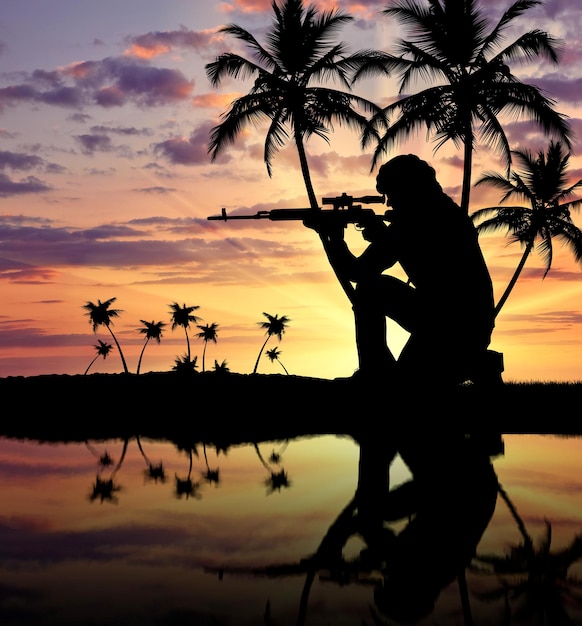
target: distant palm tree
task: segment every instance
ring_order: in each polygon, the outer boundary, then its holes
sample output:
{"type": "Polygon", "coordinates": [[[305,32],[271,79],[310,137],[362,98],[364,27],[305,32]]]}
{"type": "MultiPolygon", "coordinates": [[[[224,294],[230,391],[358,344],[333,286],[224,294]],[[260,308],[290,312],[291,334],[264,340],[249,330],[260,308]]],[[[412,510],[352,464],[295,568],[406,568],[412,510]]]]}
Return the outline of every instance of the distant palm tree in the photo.
{"type": "Polygon", "coordinates": [[[269,358],[271,362],[278,361],[285,372],[288,376],[289,373],[284,365],[280,359],[281,351],[276,347],[275,347],[270,350],[266,351],[266,354],[268,358],[269,358]]]}
{"type": "Polygon", "coordinates": [[[253,374],[257,372],[258,367],[261,356],[266,345],[271,336],[276,335],[281,340],[287,325],[291,320],[285,316],[278,317],[278,315],[273,316],[267,313],[263,312],[264,316],[269,320],[265,322],[257,322],[261,327],[266,330],[267,337],[264,342],[259,352],[253,371],[253,374]]]}
{"type": "Polygon", "coordinates": [[[191,360],[186,354],[181,357],[177,357],[174,362],[173,371],[175,371],[181,375],[190,375],[196,373],[197,365],[197,355],[191,360]]]}
{"type": "Polygon", "coordinates": [[[218,324],[214,323],[205,326],[200,325],[196,326],[201,330],[196,336],[200,339],[204,339],[204,344],[202,360],[202,372],[205,372],[205,355],[208,341],[213,341],[215,344],[217,341],[217,334],[218,324]]]}
{"type": "Polygon", "coordinates": [[[140,320],[144,327],[137,330],[146,336],[146,338],[139,357],[137,369],[138,376],[140,372],[141,363],[144,352],[147,345],[150,340],[153,339],[160,343],[161,338],[165,324],[163,321],[155,322],[148,322],[144,320],[140,320]]]}
{"type": "Polygon", "coordinates": [[[213,62],[206,65],[206,73],[213,87],[219,86],[224,78],[241,78],[256,77],[248,94],[237,98],[223,116],[223,121],[212,130],[209,148],[213,161],[250,125],[255,126],[262,120],[269,122],[264,148],[264,160],[270,177],[272,173],[272,158],[291,136],[298,153],[301,169],[311,207],[317,210],[318,204],[313,187],[305,147],[306,142],[313,134],[327,141],[334,121],[364,132],[370,129],[367,118],[359,111],[380,114],[380,108],[372,102],[352,94],[348,74],[373,57],[374,52],[362,51],[349,55],[345,43],[332,43],[336,31],[354,18],[334,8],[319,14],[313,6],[305,7],[302,0],[272,1],[274,16],[272,27],[265,35],[266,45],[262,45],[250,32],[234,24],[221,27],[219,33],[233,36],[244,43],[252,53],[252,61],[233,53],[223,53],[213,62]],[[321,83],[330,80],[337,81],[349,91],[343,91],[322,87],[321,83]]]}
{"type": "Polygon", "coordinates": [[[213,368],[215,372],[220,373],[226,373],[230,372],[230,369],[226,360],[224,360],[219,364],[217,360],[215,359],[213,368]]]}
{"type": "Polygon", "coordinates": [[[424,125],[434,136],[437,150],[449,140],[464,149],[464,164],[461,206],[468,213],[470,195],[473,152],[478,139],[499,152],[510,166],[511,154],[507,138],[498,117],[504,114],[517,118],[526,117],[536,122],[543,130],[570,145],[572,130],[565,117],[554,110],[554,100],[544,96],[539,87],[521,82],[510,70],[509,62],[531,62],[541,56],[557,65],[559,61],[559,42],[547,33],[537,29],[524,33],[503,48],[506,32],[523,13],[539,4],[542,0],[518,0],[512,3],[494,26],[490,28],[483,10],[478,7],[477,0],[396,0],[382,12],[394,17],[408,29],[408,34],[396,42],[397,56],[375,57],[355,73],[354,80],[376,74],[387,75],[399,74],[401,95],[416,82],[434,81],[432,85],[413,95],[404,95],[385,108],[379,118],[380,127],[398,113],[398,118],[388,126],[375,149],[372,165],[400,139],[406,139],[424,125]]]}
{"type": "Polygon", "coordinates": [[[83,375],[86,375],[93,364],[97,360],[99,356],[102,356],[104,360],[106,359],[113,346],[104,342],[98,339],[98,344],[94,346],[97,352],[96,356],[92,359],[85,371],[83,375]]]}
{"type": "Polygon", "coordinates": [[[172,331],[178,326],[184,327],[187,343],[187,357],[189,362],[191,356],[190,347],[190,342],[188,333],[188,329],[191,323],[197,323],[202,319],[191,313],[201,307],[197,306],[186,306],[184,303],[182,307],[176,302],[169,305],[172,313],[172,331]]]}
{"type": "Polygon", "coordinates": [[[119,314],[124,311],[117,309],[111,309],[110,306],[116,301],[115,297],[103,302],[99,300],[97,305],[89,301],[83,306],[87,311],[86,315],[90,318],[89,320],[93,327],[93,331],[96,332],[97,327],[103,325],[108,329],[118,349],[122,362],[125,373],[129,373],[125,358],[120,345],[116,337],[111,328],[113,318],[119,317],[119,314]]]}
{"type": "Polygon", "coordinates": [[[546,152],[540,151],[535,155],[526,149],[512,151],[517,161],[523,165],[523,172],[512,172],[507,176],[497,173],[485,173],[474,185],[488,184],[504,191],[501,203],[515,197],[529,201],[530,207],[516,206],[502,206],[483,208],[472,214],[478,233],[486,233],[506,230],[510,237],[510,243],[519,242],[524,249],[520,262],[495,308],[495,315],[499,313],[516,283],[530,254],[538,241],[537,248],[545,264],[544,278],[550,270],[553,258],[553,239],[557,238],[571,250],[577,262],[582,262],[582,232],[571,220],[571,210],[579,210],[582,200],[567,200],[582,183],[582,179],[566,187],[568,165],[570,155],[560,142],[551,142],[546,152]]]}

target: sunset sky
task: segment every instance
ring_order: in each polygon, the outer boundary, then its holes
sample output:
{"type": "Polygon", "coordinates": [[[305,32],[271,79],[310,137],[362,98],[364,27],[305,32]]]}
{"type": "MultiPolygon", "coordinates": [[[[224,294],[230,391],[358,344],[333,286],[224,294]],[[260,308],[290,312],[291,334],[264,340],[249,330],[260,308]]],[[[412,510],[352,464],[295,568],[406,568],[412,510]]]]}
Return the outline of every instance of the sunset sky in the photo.
{"type": "MultiPolygon", "coordinates": [[[[124,0],[93,2],[70,0],[3,0],[0,16],[0,274],[2,295],[0,313],[0,376],[82,373],[95,355],[97,340],[112,341],[103,327],[94,335],[82,305],[116,297],[114,307],[123,310],[113,327],[133,372],[143,344],[139,320],[167,322],[161,343],[149,342],[141,370],[169,370],[186,348],[183,329],[171,330],[170,302],[195,306],[203,324],[218,323],[218,342],[207,345],[206,368],[225,359],[233,372],[250,373],[264,338],[263,312],[292,319],[280,345],[282,362],[291,374],[322,377],[349,376],[357,366],[351,307],[328,265],[316,235],[299,224],[262,221],[211,222],[206,219],[224,207],[229,211],[308,206],[295,151],[290,145],[275,156],[270,179],[262,158],[264,129],[249,130],[213,164],[207,153],[209,132],[235,97],[244,93],[249,84],[233,80],[214,90],[203,68],[224,50],[249,55],[235,40],[216,34],[219,26],[232,22],[252,31],[260,41],[272,18],[271,0],[124,0]]],[[[551,270],[543,281],[543,261],[535,252],[497,320],[491,347],[505,354],[506,380],[576,381],[582,378],[582,269],[557,242],[551,270]]],[[[507,41],[535,28],[543,29],[564,42],[560,66],[541,61],[511,68],[525,82],[535,84],[556,100],[556,109],[568,116],[576,137],[582,138],[580,58],[582,54],[582,14],[577,1],[547,0],[516,21],[507,41]]],[[[337,127],[329,143],[310,139],[307,148],[317,197],[375,193],[375,172],[370,172],[371,153],[361,151],[357,134],[337,127]]],[[[339,7],[355,18],[337,36],[354,51],[363,47],[389,51],[402,32],[393,19],[380,14],[390,0],[314,0],[319,9],[339,7]]],[[[451,144],[434,153],[434,143],[423,133],[398,148],[398,152],[414,152],[432,163],[446,192],[459,202],[463,154],[451,144]]],[[[521,256],[520,248],[503,237],[482,236],[481,243],[499,299],[521,256]]],[[[508,120],[504,126],[512,148],[545,149],[550,141],[526,122],[508,120]]],[[[389,104],[397,94],[396,81],[377,79],[361,83],[356,92],[380,104],[389,104]]],[[[475,153],[473,179],[488,170],[503,171],[503,163],[489,148],[479,145],[475,153]]],[[[471,210],[498,203],[498,192],[479,188],[472,191],[471,210]]],[[[91,372],[121,372],[120,356],[112,351],[107,360],[98,359],[91,372]]],[[[494,23],[510,0],[481,0],[479,4],[494,23]]],[[[582,159],[576,138],[569,171],[572,184],[582,177],[582,159]]],[[[203,344],[193,326],[189,332],[200,369],[203,344]]],[[[390,341],[396,352],[406,338],[401,330],[390,327],[390,341]]],[[[284,373],[279,364],[263,360],[259,372],[284,373]]],[[[350,230],[348,239],[361,249],[361,236],[350,230]]],[[[577,225],[582,227],[582,215],[573,215],[577,225]]]]}

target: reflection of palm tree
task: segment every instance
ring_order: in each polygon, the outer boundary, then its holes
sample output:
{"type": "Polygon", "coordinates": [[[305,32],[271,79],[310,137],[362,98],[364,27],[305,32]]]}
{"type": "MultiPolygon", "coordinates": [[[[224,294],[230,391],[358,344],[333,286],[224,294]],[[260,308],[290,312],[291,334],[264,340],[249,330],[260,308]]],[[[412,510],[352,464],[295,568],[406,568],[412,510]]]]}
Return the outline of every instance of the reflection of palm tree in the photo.
{"type": "Polygon", "coordinates": [[[121,358],[125,373],[129,373],[125,358],[120,345],[116,337],[111,328],[113,318],[119,317],[119,315],[122,311],[118,309],[110,309],[111,304],[116,301],[115,297],[103,302],[99,300],[97,305],[89,301],[82,307],[87,310],[87,314],[93,327],[93,331],[96,332],[97,327],[103,325],[108,329],[118,349],[121,358]]]}
{"type": "Polygon", "coordinates": [[[504,598],[508,621],[511,613],[511,600],[522,601],[521,605],[515,612],[516,617],[529,621],[536,615],[543,623],[552,626],[561,626],[573,623],[564,608],[564,601],[582,603],[582,580],[569,576],[568,571],[573,564],[582,558],[582,534],[576,535],[567,547],[554,553],[550,552],[552,535],[550,522],[546,521],[546,534],[538,549],[530,543],[524,542],[512,548],[508,555],[501,556],[482,554],[476,556],[476,561],[492,568],[493,572],[499,576],[502,584],[500,588],[492,592],[481,594],[483,599],[504,598]],[[513,582],[513,577],[524,573],[526,578],[522,577],[513,582]]]}
{"type": "Polygon", "coordinates": [[[270,177],[273,156],[287,141],[291,132],[298,153],[302,173],[311,207],[317,209],[318,205],[311,180],[304,143],[310,136],[315,135],[327,140],[334,121],[364,131],[367,127],[367,120],[356,108],[371,112],[378,112],[380,108],[371,102],[350,93],[313,85],[329,79],[335,80],[350,89],[347,73],[358,67],[371,53],[361,52],[346,56],[347,47],[342,43],[332,44],[333,34],[344,24],[352,20],[351,16],[335,9],[318,15],[314,7],[304,8],[302,0],[285,0],[279,5],[273,0],[274,19],[272,28],[266,34],[267,44],[264,48],[249,31],[233,24],[222,27],[219,32],[230,35],[243,42],[252,51],[253,61],[232,53],[221,54],[215,61],[206,65],[206,73],[213,86],[219,86],[223,78],[239,78],[256,77],[249,93],[235,100],[219,125],[213,129],[209,148],[213,160],[250,125],[262,120],[270,120],[264,148],[264,160],[270,177]]]}
{"type": "Polygon", "coordinates": [[[188,329],[191,322],[196,323],[202,319],[193,314],[194,311],[200,308],[199,306],[186,306],[184,303],[182,307],[176,302],[169,305],[172,313],[172,331],[178,326],[184,327],[187,343],[187,354],[188,362],[190,362],[191,353],[190,350],[190,342],[188,333],[188,329]]]}
{"type": "Polygon", "coordinates": [[[166,325],[164,322],[160,321],[156,323],[154,321],[148,322],[144,320],[140,320],[145,327],[138,329],[140,333],[144,334],[146,338],[139,357],[137,368],[137,373],[139,376],[141,363],[144,352],[147,345],[150,340],[153,339],[160,343],[161,338],[164,326],[166,325]]]}
{"type": "Polygon", "coordinates": [[[254,443],[253,445],[258,458],[269,473],[269,478],[265,480],[265,484],[268,488],[268,493],[272,493],[275,491],[279,491],[284,488],[289,488],[291,485],[286,471],[282,468],[278,471],[274,471],[270,464],[263,457],[257,443],[254,443]]]}
{"type": "Polygon", "coordinates": [[[511,73],[508,63],[517,60],[529,60],[542,56],[557,65],[559,56],[557,40],[541,30],[529,31],[502,48],[507,30],[527,9],[539,4],[539,0],[515,0],[490,30],[484,13],[476,7],[476,0],[428,0],[429,8],[412,0],[403,0],[383,10],[384,15],[396,17],[410,32],[397,42],[398,56],[384,55],[356,72],[355,79],[375,73],[382,75],[397,73],[400,80],[400,92],[407,90],[417,79],[421,84],[431,79],[435,84],[415,94],[399,98],[382,111],[381,124],[398,112],[400,117],[387,128],[374,153],[373,168],[380,156],[400,139],[406,138],[423,126],[435,136],[437,150],[448,141],[464,147],[464,164],[461,206],[468,213],[471,183],[472,159],[478,133],[482,141],[500,152],[509,165],[511,158],[508,140],[498,120],[499,114],[526,115],[548,133],[554,133],[568,144],[572,131],[564,117],[553,109],[553,101],[545,96],[537,86],[522,83],[511,73]]]}
{"type": "Polygon", "coordinates": [[[121,487],[114,482],[113,478],[106,479],[102,479],[97,475],[89,498],[91,502],[99,499],[101,503],[108,501],[117,504],[118,499],[115,493],[121,490],[121,487]]]}
{"type": "Polygon", "coordinates": [[[86,375],[93,364],[97,360],[99,356],[102,356],[104,360],[106,359],[113,346],[104,342],[98,339],[98,344],[94,346],[97,352],[95,356],[91,361],[83,374],[86,375]]]}
{"type": "Polygon", "coordinates": [[[153,464],[148,458],[143,449],[139,435],[136,438],[138,447],[148,467],[144,472],[146,479],[152,480],[157,483],[159,479],[159,482],[166,483],[166,477],[162,462],[156,465],[153,464]]]}
{"type": "Polygon", "coordinates": [[[279,318],[277,313],[273,316],[264,312],[263,314],[267,319],[269,321],[262,322],[258,322],[261,328],[265,329],[267,337],[261,347],[253,370],[253,374],[257,372],[258,367],[261,356],[266,345],[271,336],[275,335],[281,340],[287,325],[291,320],[284,315],[279,318]]]}
{"type": "Polygon", "coordinates": [[[206,468],[206,470],[203,474],[204,479],[209,483],[213,483],[217,485],[220,481],[220,477],[219,468],[211,469],[209,466],[206,447],[205,442],[203,445],[203,450],[206,468]]]}
{"type": "Polygon", "coordinates": [[[270,350],[266,351],[266,354],[268,358],[269,358],[271,362],[278,361],[285,372],[288,376],[289,373],[284,365],[280,359],[281,351],[276,347],[275,347],[270,350]]]}
{"type": "Polygon", "coordinates": [[[200,487],[199,483],[194,483],[191,478],[193,462],[193,454],[197,454],[196,448],[189,446],[186,451],[189,457],[189,468],[187,476],[184,480],[180,478],[175,473],[175,494],[180,500],[184,495],[186,499],[193,497],[200,500],[199,487],[200,487]]]}
{"type": "Polygon", "coordinates": [[[113,460],[107,451],[101,454],[99,453],[89,441],[85,441],[86,445],[93,455],[97,457],[100,469],[102,470],[109,467],[113,464],[113,460]]]}
{"type": "Polygon", "coordinates": [[[202,331],[196,335],[198,339],[203,339],[204,343],[203,353],[202,360],[202,372],[205,372],[205,355],[208,341],[213,341],[215,344],[217,341],[217,334],[218,324],[214,323],[208,325],[200,325],[196,326],[202,331]]]}
{"type": "Polygon", "coordinates": [[[485,173],[474,185],[488,184],[503,191],[502,203],[514,197],[529,201],[531,207],[513,206],[503,206],[483,208],[473,213],[472,218],[476,223],[477,232],[484,233],[505,230],[512,236],[510,242],[518,242],[523,246],[524,251],[515,271],[495,309],[495,314],[498,314],[516,283],[529,256],[538,240],[538,249],[545,264],[544,278],[550,270],[553,258],[553,237],[561,240],[572,252],[577,263],[582,261],[582,232],[572,221],[570,211],[581,208],[582,200],[564,201],[571,196],[576,188],[582,186],[582,179],[566,188],[566,175],[570,154],[566,152],[560,142],[551,142],[547,152],[539,151],[535,157],[529,150],[516,150],[512,152],[523,167],[522,173],[512,172],[507,176],[497,173],[485,173]]]}

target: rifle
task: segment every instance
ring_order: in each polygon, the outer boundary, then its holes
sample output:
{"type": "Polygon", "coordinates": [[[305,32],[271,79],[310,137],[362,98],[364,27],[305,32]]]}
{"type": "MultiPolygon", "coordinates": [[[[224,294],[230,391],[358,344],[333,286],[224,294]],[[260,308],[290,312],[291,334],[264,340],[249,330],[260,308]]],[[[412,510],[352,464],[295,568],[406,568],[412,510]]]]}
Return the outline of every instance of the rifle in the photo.
{"type": "MultiPolygon", "coordinates": [[[[226,209],[222,208],[221,215],[209,216],[207,220],[217,220],[226,221],[231,220],[268,219],[274,221],[304,221],[315,217],[318,220],[332,220],[332,224],[338,220],[345,228],[350,222],[359,227],[363,227],[372,219],[379,219],[385,221],[390,221],[391,211],[387,211],[382,215],[378,215],[371,209],[364,209],[360,203],[367,204],[379,203],[383,204],[385,200],[384,196],[364,196],[355,198],[343,192],[340,196],[321,199],[324,205],[333,205],[332,209],[295,208],[263,210],[251,215],[227,215],[226,209]]],[[[324,238],[320,235],[331,265],[345,293],[353,306],[355,302],[355,293],[353,285],[338,270],[333,263],[324,238]]]]}
{"type": "Polygon", "coordinates": [[[344,226],[351,223],[358,225],[364,224],[373,218],[389,221],[389,210],[383,215],[378,215],[371,209],[362,208],[362,204],[384,203],[384,196],[369,195],[371,196],[354,197],[344,193],[340,196],[321,199],[324,205],[333,205],[333,209],[292,208],[282,209],[262,210],[250,215],[228,215],[224,207],[219,215],[210,216],[206,219],[224,221],[235,220],[268,219],[272,221],[303,221],[315,217],[319,220],[329,219],[333,221],[339,220],[344,226]]]}

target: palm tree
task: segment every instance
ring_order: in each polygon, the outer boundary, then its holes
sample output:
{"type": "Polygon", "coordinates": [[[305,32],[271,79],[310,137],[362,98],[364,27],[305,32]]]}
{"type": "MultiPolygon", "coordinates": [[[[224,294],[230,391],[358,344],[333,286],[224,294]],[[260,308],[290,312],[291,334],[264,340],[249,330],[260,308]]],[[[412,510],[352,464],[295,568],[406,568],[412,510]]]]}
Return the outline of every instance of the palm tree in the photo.
{"type": "Polygon", "coordinates": [[[265,322],[257,322],[266,332],[267,336],[260,350],[253,370],[253,374],[256,373],[261,356],[266,345],[271,336],[276,335],[281,341],[286,326],[291,320],[285,316],[279,318],[277,314],[273,316],[267,313],[263,312],[264,316],[269,320],[265,322]]]}
{"type": "Polygon", "coordinates": [[[217,360],[215,358],[214,364],[214,368],[213,368],[216,373],[220,373],[222,374],[230,372],[230,369],[226,360],[224,360],[219,364],[217,360]]]}
{"type": "Polygon", "coordinates": [[[218,87],[224,78],[256,78],[249,92],[232,102],[221,123],[212,129],[209,150],[213,161],[249,126],[264,120],[269,122],[264,148],[264,160],[270,177],[272,173],[272,158],[291,136],[296,147],[310,205],[314,209],[319,208],[313,187],[304,143],[314,134],[327,141],[334,122],[365,132],[370,130],[366,118],[361,112],[380,114],[380,108],[370,101],[352,94],[348,74],[372,59],[376,53],[369,51],[360,51],[350,55],[344,43],[333,43],[334,33],[353,18],[340,10],[334,9],[319,14],[313,6],[304,7],[302,0],[273,0],[274,21],[272,27],[266,34],[266,44],[262,45],[250,32],[234,24],[227,25],[219,29],[219,33],[230,35],[243,42],[252,53],[253,61],[231,52],[222,54],[206,66],[206,73],[213,86],[218,87]],[[327,80],[334,80],[342,84],[348,91],[325,88],[320,84],[327,80]]]}
{"type": "Polygon", "coordinates": [[[177,357],[174,362],[173,371],[175,371],[181,375],[191,375],[196,373],[197,365],[197,356],[194,357],[194,359],[190,359],[188,355],[184,355],[181,357],[177,357]]]}
{"type": "Polygon", "coordinates": [[[152,319],[152,322],[147,322],[144,320],[140,320],[144,327],[137,330],[146,336],[145,342],[142,348],[138,362],[137,373],[139,376],[142,358],[146,347],[149,341],[153,339],[160,343],[161,338],[164,326],[166,326],[165,322],[160,321],[156,323],[152,319]]]}
{"type": "Polygon", "coordinates": [[[523,83],[511,72],[508,64],[513,61],[530,62],[540,57],[559,64],[559,41],[541,30],[530,30],[502,48],[507,31],[526,10],[540,4],[542,0],[518,0],[512,3],[492,28],[485,15],[477,6],[477,0],[396,0],[393,4],[383,10],[383,14],[394,17],[409,30],[408,36],[398,40],[396,46],[398,56],[374,57],[368,65],[360,67],[353,80],[376,74],[398,75],[400,98],[384,109],[378,120],[380,126],[397,114],[397,119],[387,127],[374,152],[372,165],[400,139],[405,139],[424,126],[433,134],[437,149],[450,140],[464,149],[464,164],[461,206],[468,213],[470,194],[473,152],[478,139],[498,151],[510,167],[511,153],[506,135],[498,118],[502,113],[515,119],[526,118],[535,121],[545,133],[554,135],[569,146],[572,131],[565,117],[554,110],[555,101],[545,96],[537,86],[523,83]],[[433,81],[433,85],[411,95],[402,95],[416,81],[433,81]]]}
{"type": "Polygon", "coordinates": [[[218,324],[212,323],[212,324],[203,326],[199,325],[197,326],[201,331],[196,336],[200,339],[204,339],[204,344],[202,360],[202,372],[205,372],[205,354],[208,341],[213,341],[215,344],[217,341],[217,334],[218,324]]]}
{"type": "Polygon", "coordinates": [[[525,149],[511,151],[523,168],[522,173],[512,172],[507,176],[493,172],[485,173],[474,185],[488,184],[503,191],[502,203],[514,197],[529,201],[530,207],[516,206],[501,206],[484,208],[471,215],[479,234],[504,230],[510,235],[510,243],[519,241],[524,250],[516,269],[495,309],[496,316],[505,303],[516,283],[530,254],[536,245],[545,265],[544,278],[550,270],[553,258],[553,239],[557,238],[571,250],[577,263],[582,261],[582,232],[571,220],[571,211],[581,208],[582,200],[567,200],[582,183],[582,179],[566,187],[568,165],[570,154],[560,142],[551,142],[546,152],[540,151],[535,155],[525,149]]]}
{"type": "Polygon", "coordinates": [[[185,332],[187,343],[187,357],[189,362],[191,354],[190,349],[190,342],[188,333],[188,329],[191,322],[196,323],[202,319],[191,313],[201,307],[197,306],[186,306],[184,303],[181,307],[176,301],[170,305],[172,316],[172,331],[178,326],[182,326],[185,332]]]}
{"type": "Polygon", "coordinates": [[[117,318],[122,311],[118,309],[111,309],[110,306],[116,301],[115,297],[103,302],[99,300],[97,305],[89,301],[83,306],[87,311],[86,315],[89,315],[89,320],[93,327],[93,331],[96,332],[97,327],[103,325],[108,329],[118,349],[122,362],[125,373],[129,373],[125,358],[120,345],[116,337],[111,328],[113,318],[117,318]]]}
{"type": "Polygon", "coordinates": [[[97,352],[96,356],[92,359],[85,371],[83,375],[86,375],[93,364],[97,360],[99,356],[102,356],[104,360],[106,359],[113,346],[104,342],[98,339],[98,344],[94,346],[97,352]]]}
{"type": "Polygon", "coordinates": [[[281,351],[276,347],[274,347],[266,352],[267,357],[269,358],[271,362],[278,361],[288,376],[289,373],[284,365],[280,359],[281,351]]]}

